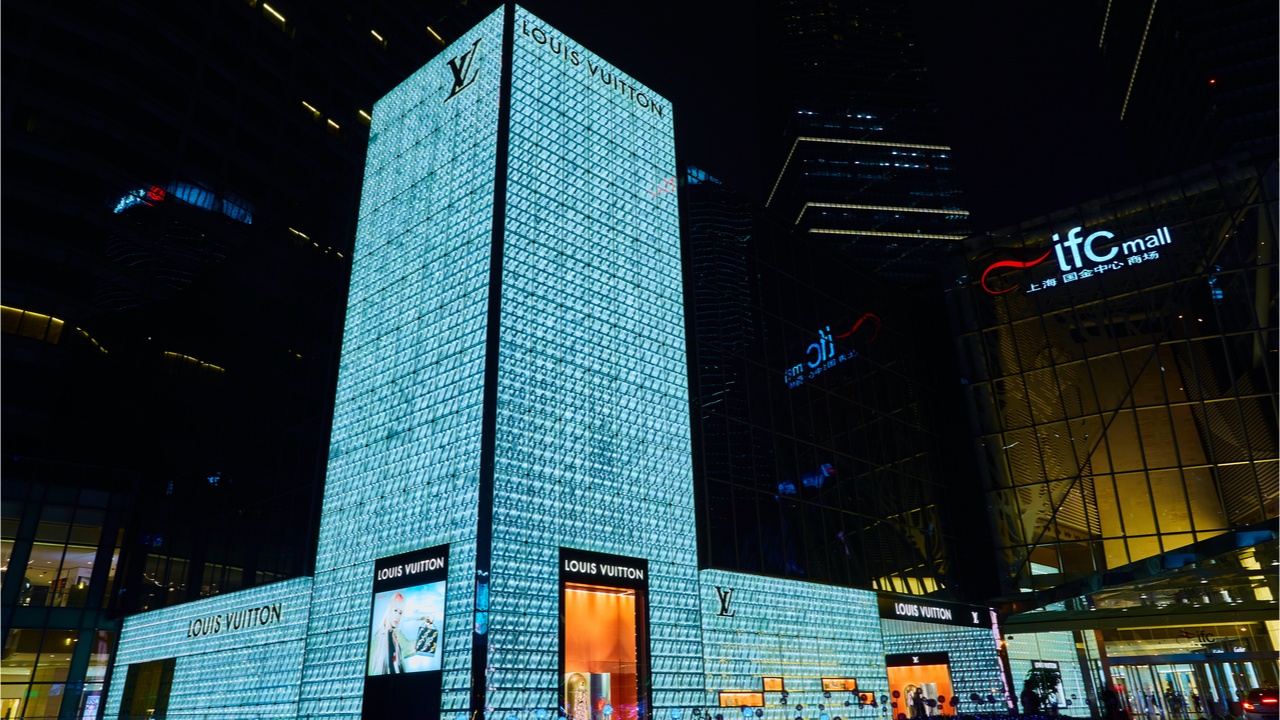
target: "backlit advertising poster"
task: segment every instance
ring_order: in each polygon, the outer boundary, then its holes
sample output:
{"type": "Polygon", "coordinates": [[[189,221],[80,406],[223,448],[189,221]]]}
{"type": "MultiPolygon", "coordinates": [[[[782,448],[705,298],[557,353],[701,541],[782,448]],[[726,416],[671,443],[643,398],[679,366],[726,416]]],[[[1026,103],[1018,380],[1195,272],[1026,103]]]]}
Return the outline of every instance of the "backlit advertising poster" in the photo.
{"type": "Polygon", "coordinates": [[[374,567],[373,595],[365,660],[366,676],[364,686],[362,719],[422,718],[436,720],[440,717],[445,598],[446,592],[448,546],[440,546],[376,560],[374,567]]]}
{"type": "Polygon", "coordinates": [[[909,720],[940,715],[955,715],[948,652],[912,654],[892,654],[886,656],[887,672],[894,711],[894,718],[905,718],[909,720]]]}
{"type": "Polygon", "coordinates": [[[646,560],[562,548],[560,553],[562,678],[561,706],[566,720],[638,720],[645,717],[650,687],[648,667],[648,565],[646,560]]]}

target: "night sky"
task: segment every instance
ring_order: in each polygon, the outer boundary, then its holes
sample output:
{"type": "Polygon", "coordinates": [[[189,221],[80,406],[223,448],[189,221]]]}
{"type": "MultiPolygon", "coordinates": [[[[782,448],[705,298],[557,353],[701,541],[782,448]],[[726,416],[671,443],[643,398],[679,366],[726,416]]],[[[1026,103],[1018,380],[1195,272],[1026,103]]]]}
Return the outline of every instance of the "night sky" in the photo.
{"type": "MultiPolygon", "coordinates": [[[[1003,0],[957,3],[946,0],[918,0],[922,10],[921,43],[942,93],[941,99],[975,231],[997,229],[1137,184],[1137,179],[1122,140],[1115,91],[1103,80],[1096,42],[1079,11],[1053,4],[1003,0]]],[[[760,200],[778,172],[772,160],[762,162],[760,149],[772,141],[760,136],[759,110],[768,100],[756,82],[760,65],[755,17],[750,3],[703,0],[640,3],[611,0],[528,0],[520,4],[673,102],[680,162],[694,164],[748,195],[760,200]]]]}

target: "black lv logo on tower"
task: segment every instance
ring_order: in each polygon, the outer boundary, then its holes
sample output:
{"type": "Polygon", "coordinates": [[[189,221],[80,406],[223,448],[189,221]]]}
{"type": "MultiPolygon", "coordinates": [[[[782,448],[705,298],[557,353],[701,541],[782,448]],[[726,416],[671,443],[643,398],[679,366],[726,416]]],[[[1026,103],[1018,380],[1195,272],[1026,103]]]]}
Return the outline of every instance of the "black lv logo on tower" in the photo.
{"type": "Polygon", "coordinates": [[[474,83],[478,76],[477,59],[478,49],[483,37],[477,39],[468,51],[448,61],[453,74],[453,86],[451,91],[444,101],[446,102],[474,83]]]}
{"type": "Polygon", "coordinates": [[[719,599],[720,607],[718,615],[726,617],[734,617],[736,613],[731,608],[731,604],[734,588],[724,588],[717,586],[715,587],[719,599]]]}

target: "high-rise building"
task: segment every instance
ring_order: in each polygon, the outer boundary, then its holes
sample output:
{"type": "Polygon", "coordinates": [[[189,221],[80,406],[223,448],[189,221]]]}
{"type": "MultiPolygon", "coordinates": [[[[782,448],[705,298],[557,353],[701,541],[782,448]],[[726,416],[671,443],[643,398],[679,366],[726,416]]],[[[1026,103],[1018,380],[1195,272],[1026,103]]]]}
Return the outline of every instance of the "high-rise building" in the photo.
{"type": "Polygon", "coordinates": [[[916,40],[916,23],[907,4],[898,2],[831,3],[826,0],[781,0],[768,4],[762,17],[769,45],[769,83],[780,105],[773,120],[778,172],[768,191],[767,206],[792,221],[799,230],[838,246],[872,273],[901,282],[915,282],[939,273],[944,253],[967,234],[966,216],[937,95],[916,40]]]}
{"type": "Polygon", "coordinates": [[[618,717],[687,702],[682,689],[696,671],[671,657],[647,658],[647,646],[681,645],[697,656],[697,600],[677,193],[660,191],[676,176],[671,109],[667,101],[522,9],[509,5],[484,21],[376,105],[368,155],[323,511],[300,713],[329,714],[365,690],[366,714],[372,701],[362,656],[324,657],[320,648],[366,643],[370,580],[377,559],[438,545],[449,548],[448,605],[443,612],[444,711],[550,706],[563,677],[610,672],[618,717]],[[606,620],[605,612],[632,630],[610,649],[582,634],[606,620]],[[647,594],[609,579],[645,578],[647,594]]]}
{"type": "Polygon", "coordinates": [[[1051,661],[1055,669],[1077,668],[1084,698],[1098,702],[1112,688],[1130,713],[1239,714],[1245,692],[1277,681],[1277,505],[1280,462],[1276,441],[1277,291],[1275,241],[1278,207],[1274,158],[1238,157],[966,241],[968,270],[951,295],[982,476],[996,534],[1010,662],[1017,686],[1051,661]]]}
{"type": "Polygon", "coordinates": [[[977,527],[985,527],[983,509],[965,489],[976,483],[976,469],[947,419],[963,416],[956,369],[949,366],[941,291],[908,290],[864,270],[841,252],[752,203],[702,171],[686,172],[683,205],[689,284],[695,459],[703,566],[953,600],[982,599],[996,590],[977,527]],[[964,556],[984,558],[969,565],[964,556]]]}
{"type": "Polygon", "coordinates": [[[457,37],[469,11],[450,2],[298,3],[271,1],[158,4],[126,1],[73,7],[4,6],[3,263],[1,343],[4,357],[3,448],[3,664],[0,717],[94,717],[121,612],[158,608],[311,572],[358,193],[372,103],[444,46],[439,36],[457,37]]]}
{"type": "Polygon", "coordinates": [[[1277,139],[1280,75],[1276,60],[1280,37],[1280,17],[1275,4],[1261,0],[1227,0],[1211,3],[1181,1],[1128,3],[1100,0],[1094,4],[1093,18],[1098,48],[1109,71],[1123,122],[1144,174],[1149,178],[1163,177],[1215,159],[1241,153],[1274,159],[1280,154],[1277,139]]]}

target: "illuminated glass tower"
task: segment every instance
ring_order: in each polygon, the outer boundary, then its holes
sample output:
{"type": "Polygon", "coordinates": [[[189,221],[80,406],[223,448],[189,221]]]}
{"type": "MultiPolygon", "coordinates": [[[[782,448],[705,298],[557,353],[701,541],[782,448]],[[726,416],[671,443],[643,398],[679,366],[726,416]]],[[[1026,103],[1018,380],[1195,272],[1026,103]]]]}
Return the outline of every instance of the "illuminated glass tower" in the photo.
{"type": "Polygon", "coordinates": [[[786,141],[776,167],[781,168],[768,193],[768,206],[792,221],[798,230],[842,249],[863,268],[896,282],[916,282],[938,273],[944,254],[967,234],[968,215],[955,174],[952,152],[938,102],[938,94],[917,42],[916,21],[908,4],[887,0],[858,3],[834,3],[823,0],[774,0],[762,6],[769,29],[771,85],[780,111],[774,121],[786,141]]]}
{"type": "Polygon", "coordinates": [[[565,705],[569,718],[604,697],[619,720],[701,703],[701,654],[672,111],[666,101],[517,6],[505,6],[483,21],[380,101],[374,109],[348,306],[299,709],[302,716],[366,716],[387,697],[436,696],[446,716],[489,708],[495,717],[565,705]],[[377,631],[390,596],[404,593],[403,630],[417,634],[414,653],[433,646],[438,672],[380,677],[376,667],[388,652],[377,631]],[[442,606],[429,634],[412,603],[442,589],[442,606]],[[416,585],[407,579],[418,567],[448,570],[416,585]]]}

